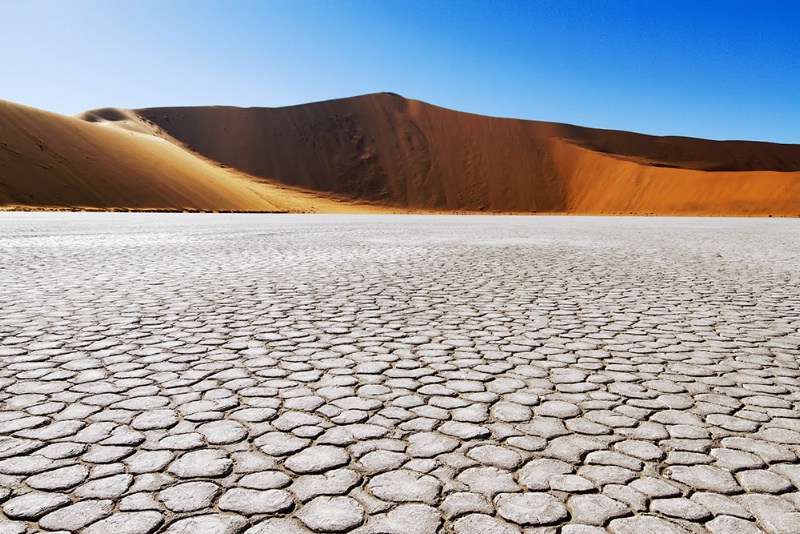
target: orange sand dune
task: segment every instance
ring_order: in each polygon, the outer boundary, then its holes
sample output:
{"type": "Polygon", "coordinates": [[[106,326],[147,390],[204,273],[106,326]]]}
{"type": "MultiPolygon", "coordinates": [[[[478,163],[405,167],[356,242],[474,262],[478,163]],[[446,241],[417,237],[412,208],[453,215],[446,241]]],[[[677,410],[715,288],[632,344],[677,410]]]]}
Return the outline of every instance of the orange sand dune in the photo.
{"type": "MultiPolygon", "coordinates": [[[[326,211],[374,211],[379,208],[354,205],[253,179],[238,171],[223,168],[175,145],[165,133],[159,137],[158,129],[131,112],[107,110],[106,121],[95,124],[6,102],[0,100],[0,207],[173,210],[242,211],[326,211]]],[[[93,115],[97,122],[103,118],[93,115]]]]}
{"type": "Polygon", "coordinates": [[[180,209],[230,211],[370,212],[391,211],[495,212],[605,214],[751,215],[800,216],[800,145],[650,136],[635,133],[585,128],[562,124],[494,118],[453,111],[387,93],[281,108],[196,107],[131,110],[108,108],[66,117],[0,101],[0,207],[127,209],[180,209]]]}
{"type": "Polygon", "coordinates": [[[143,109],[135,112],[149,124],[208,158],[261,177],[291,185],[404,208],[461,211],[741,215],[800,215],[800,146],[741,141],[713,141],[680,137],[661,137],[551,123],[487,117],[453,111],[386,93],[280,108],[189,107],[143,109]]]}

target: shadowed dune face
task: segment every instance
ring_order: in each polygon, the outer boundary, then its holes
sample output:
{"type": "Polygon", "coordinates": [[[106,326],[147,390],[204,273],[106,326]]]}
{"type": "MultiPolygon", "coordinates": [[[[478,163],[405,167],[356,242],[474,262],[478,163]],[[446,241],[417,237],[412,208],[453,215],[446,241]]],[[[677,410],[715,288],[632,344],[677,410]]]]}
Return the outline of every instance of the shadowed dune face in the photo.
{"type": "Polygon", "coordinates": [[[525,122],[501,120],[454,112],[388,94],[379,94],[278,109],[217,107],[199,108],[159,108],[136,111],[145,119],[153,122],[192,149],[210,158],[255,175],[318,191],[330,191],[356,198],[416,209],[528,211],[562,211],[566,208],[563,186],[559,181],[548,152],[546,139],[524,134],[525,122]]]}
{"type": "Polygon", "coordinates": [[[800,146],[740,141],[714,141],[681,137],[661,137],[551,123],[494,118],[453,111],[385,93],[276,109],[219,107],[137,109],[139,115],[200,154],[249,173],[290,185],[413,209],[531,212],[700,214],[719,215],[800,215],[800,146]]]}

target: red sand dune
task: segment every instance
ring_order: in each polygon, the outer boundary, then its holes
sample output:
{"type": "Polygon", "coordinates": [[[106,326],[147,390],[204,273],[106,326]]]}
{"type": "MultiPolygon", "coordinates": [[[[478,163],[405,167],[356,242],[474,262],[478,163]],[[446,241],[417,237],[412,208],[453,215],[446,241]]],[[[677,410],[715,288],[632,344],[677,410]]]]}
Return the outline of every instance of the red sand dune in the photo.
{"type": "Polygon", "coordinates": [[[217,209],[310,211],[359,211],[365,207],[324,198],[332,195],[402,210],[575,213],[582,214],[800,215],[800,146],[741,141],[713,141],[680,137],[659,137],[551,123],[487,117],[453,111],[386,93],[280,108],[187,107],[135,110],[106,109],[83,113],[81,121],[6,103],[0,106],[0,204],[153,208],[165,206],[217,209]],[[34,138],[48,147],[65,145],[63,158],[50,157],[34,138]],[[302,191],[317,191],[316,197],[302,191]]]}
{"type": "Polygon", "coordinates": [[[458,112],[384,93],[276,109],[219,107],[137,109],[138,113],[202,155],[252,174],[291,185],[414,209],[531,212],[745,215],[800,215],[800,146],[740,141],[713,141],[680,137],[662,137],[541,122],[494,118],[458,112]]]}

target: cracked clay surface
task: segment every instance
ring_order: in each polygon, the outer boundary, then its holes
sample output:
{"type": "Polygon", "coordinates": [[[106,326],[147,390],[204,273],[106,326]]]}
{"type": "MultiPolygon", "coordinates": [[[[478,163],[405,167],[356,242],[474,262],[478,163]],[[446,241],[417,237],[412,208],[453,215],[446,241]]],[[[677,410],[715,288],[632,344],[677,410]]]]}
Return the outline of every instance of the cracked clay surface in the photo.
{"type": "Polygon", "coordinates": [[[768,219],[132,214],[2,214],[0,223],[0,533],[42,532],[280,534],[340,532],[383,534],[640,533],[799,533],[800,517],[800,221],[768,219]]]}

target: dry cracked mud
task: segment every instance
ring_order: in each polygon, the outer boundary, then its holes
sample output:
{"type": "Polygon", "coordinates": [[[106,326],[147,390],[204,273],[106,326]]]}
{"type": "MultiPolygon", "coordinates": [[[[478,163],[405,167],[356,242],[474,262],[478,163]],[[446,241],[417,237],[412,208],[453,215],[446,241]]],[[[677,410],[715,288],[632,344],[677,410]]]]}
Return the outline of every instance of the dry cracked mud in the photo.
{"type": "Polygon", "coordinates": [[[0,532],[293,534],[310,532],[503,534],[508,533],[798,533],[800,529],[800,226],[799,220],[541,217],[353,216],[5,213],[0,222],[0,532]]]}

